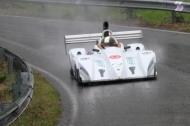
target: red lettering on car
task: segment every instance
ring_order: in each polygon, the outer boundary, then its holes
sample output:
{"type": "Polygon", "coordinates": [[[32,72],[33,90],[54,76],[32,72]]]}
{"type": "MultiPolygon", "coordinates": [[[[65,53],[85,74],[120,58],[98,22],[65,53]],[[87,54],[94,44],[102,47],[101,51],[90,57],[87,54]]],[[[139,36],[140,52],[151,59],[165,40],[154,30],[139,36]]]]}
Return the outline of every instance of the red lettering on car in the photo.
{"type": "Polygon", "coordinates": [[[114,59],[118,59],[122,56],[118,55],[112,55],[108,58],[114,59]]]}

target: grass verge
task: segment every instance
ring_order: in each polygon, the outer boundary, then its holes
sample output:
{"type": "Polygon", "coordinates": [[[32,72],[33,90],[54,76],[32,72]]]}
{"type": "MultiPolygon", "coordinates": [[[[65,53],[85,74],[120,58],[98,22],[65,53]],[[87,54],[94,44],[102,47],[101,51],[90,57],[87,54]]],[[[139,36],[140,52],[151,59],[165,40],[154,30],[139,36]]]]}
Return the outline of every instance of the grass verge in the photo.
{"type": "Polygon", "coordinates": [[[59,93],[55,90],[49,82],[38,73],[34,71],[34,76],[35,80],[34,87],[34,92],[33,97],[29,105],[24,112],[11,126],[52,126],[57,124],[59,120],[61,112],[61,104],[60,97],[59,93]]]}
{"type": "MultiPolygon", "coordinates": [[[[33,97],[31,101],[26,109],[23,113],[16,121],[11,124],[11,126],[52,126],[57,124],[59,120],[62,109],[61,106],[61,102],[59,93],[53,87],[49,82],[38,73],[34,71],[34,80],[35,78],[33,97]]],[[[15,81],[15,73],[9,74],[7,69],[8,65],[6,61],[0,61],[0,101],[3,102],[8,102],[12,103],[13,101],[12,95],[11,93],[12,87],[12,83],[16,82],[15,81]]]]}
{"type": "MultiPolygon", "coordinates": [[[[188,13],[182,13],[176,12],[177,18],[178,19],[176,19],[178,23],[174,24],[172,24],[171,11],[154,10],[138,9],[134,9],[133,14],[133,18],[129,20],[127,20],[128,15],[127,14],[127,8],[111,7],[103,7],[93,6],[85,7],[81,5],[68,5],[60,4],[46,3],[46,4],[35,2],[24,2],[6,1],[8,2],[4,2],[3,6],[1,6],[0,13],[2,14],[6,14],[23,16],[40,17],[44,18],[63,19],[72,20],[93,21],[100,21],[102,22],[106,20],[107,21],[118,24],[122,24],[130,26],[134,26],[147,27],[162,29],[173,30],[179,31],[190,32],[190,14],[188,13]]],[[[190,0],[184,0],[182,1],[190,2],[190,0]]]]}

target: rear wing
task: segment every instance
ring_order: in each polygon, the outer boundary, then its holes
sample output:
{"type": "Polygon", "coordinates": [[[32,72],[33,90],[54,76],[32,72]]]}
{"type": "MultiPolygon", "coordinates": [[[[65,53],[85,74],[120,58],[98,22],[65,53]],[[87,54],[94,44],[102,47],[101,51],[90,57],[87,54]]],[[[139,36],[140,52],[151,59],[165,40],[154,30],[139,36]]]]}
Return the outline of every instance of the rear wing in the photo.
{"type": "MultiPolygon", "coordinates": [[[[65,35],[64,39],[65,43],[65,52],[66,50],[66,45],[69,44],[85,43],[96,42],[96,40],[98,40],[102,37],[102,33],[95,33],[91,34],[87,34],[73,35],[65,35]]],[[[121,40],[134,39],[143,38],[143,35],[141,30],[137,30],[133,31],[126,31],[116,32],[112,32],[112,36],[114,36],[116,40],[121,40]]]]}
{"type": "MultiPolygon", "coordinates": [[[[94,34],[89,34],[73,35],[65,35],[64,41],[65,39],[65,44],[83,43],[95,42],[95,41],[100,39],[102,37],[102,33],[92,33],[94,34]]],[[[112,34],[115,38],[117,40],[134,39],[139,38],[143,38],[143,35],[141,30],[137,30],[133,31],[126,31],[116,32],[112,32],[112,34]]]]}

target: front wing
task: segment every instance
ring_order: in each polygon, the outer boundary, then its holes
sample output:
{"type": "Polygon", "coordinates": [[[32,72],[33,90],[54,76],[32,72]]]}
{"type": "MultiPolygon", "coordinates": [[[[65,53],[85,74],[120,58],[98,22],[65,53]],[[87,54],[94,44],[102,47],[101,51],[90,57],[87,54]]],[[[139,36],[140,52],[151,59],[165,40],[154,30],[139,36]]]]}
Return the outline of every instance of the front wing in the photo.
{"type": "Polygon", "coordinates": [[[153,79],[151,80],[156,79],[157,79],[157,76],[155,75],[151,75],[153,76],[143,77],[129,78],[123,79],[119,79],[109,80],[111,79],[99,80],[87,81],[77,82],[81,84],[96,83],[107,83],[122,82],[129,82],[133,81],[142,80],[153,79]]]}

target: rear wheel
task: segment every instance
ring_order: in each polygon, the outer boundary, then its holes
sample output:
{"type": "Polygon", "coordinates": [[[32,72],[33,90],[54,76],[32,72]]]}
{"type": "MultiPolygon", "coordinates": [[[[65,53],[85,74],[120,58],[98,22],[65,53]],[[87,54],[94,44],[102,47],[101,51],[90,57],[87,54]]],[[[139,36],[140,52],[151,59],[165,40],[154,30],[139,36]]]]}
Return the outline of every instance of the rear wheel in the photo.
{"type": "Polygon", "coordinates": [[[157,79],[157,74],[156,63],[154,66],[154,79],[157,79]]]}

